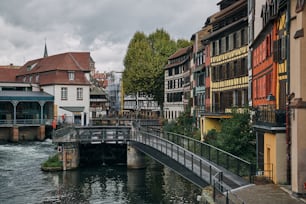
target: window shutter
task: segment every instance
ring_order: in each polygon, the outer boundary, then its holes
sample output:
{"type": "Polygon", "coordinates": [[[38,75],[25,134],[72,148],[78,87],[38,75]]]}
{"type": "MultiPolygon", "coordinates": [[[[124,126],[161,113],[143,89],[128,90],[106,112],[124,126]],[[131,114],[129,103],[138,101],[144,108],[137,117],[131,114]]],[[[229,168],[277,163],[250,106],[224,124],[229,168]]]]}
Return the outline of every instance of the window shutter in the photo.
{"type": "Polygon", "coordinates": [[[247,45],[248,43],[248,29],[245,29],[244,34],[244,45],[247,45]]]}
{"type": "Polygon", "coordinates": [[[273,61],[276,62],[278,61],[278,40],[275,40],[273,43],[273,61]]]}
{"type": "Polygon", "coordinates": [[[287,45],[286,40],[287,40],[286,36],[282,36],[281,41],[281,59],[284,60],[286,59],[286,43],[287,45]]]}
{"type": "Polygon", "coordinates": [[[241,71],[241,62],[242,64],[241,59],[239,59],[237,63],[237,74],[236,72],[237,76],[241,76],[242,72],[241,71]]]}
{"type": "Polygon", "coordinates": [[[233,42],[234,42],[233,38],[233,34],[230,34],[229,37],[229,50],[233,50],[233,42]]]}
{"type": "Polygon", "coordinates": [[[224,36],[221,41],[221,53],[224,53],[226,51],[225,48],[226,41],[224,36]]]}
{"type": "Polygon", "coordinates": [[[215,55],[219,55],[220,50],[219,49],[219,40],[216,40],[215,43],[215,48],[216,52],[215,50],[215,55]]]}
{"type": "Polygon", "coordinates": [[[241,32],[237,32],[236,35],[237,36],[236,43],[237,43],[236,48],[242,47],[241,46],[241,32]]]}
{"type": "Polygon", "coordinates": [[[284,110],[286,109],[286,91],[283,90],[286,90],[286,80],[282,80],[280,81],[279,92],[280,93],[279,100],[279,109],[284,110]]]}

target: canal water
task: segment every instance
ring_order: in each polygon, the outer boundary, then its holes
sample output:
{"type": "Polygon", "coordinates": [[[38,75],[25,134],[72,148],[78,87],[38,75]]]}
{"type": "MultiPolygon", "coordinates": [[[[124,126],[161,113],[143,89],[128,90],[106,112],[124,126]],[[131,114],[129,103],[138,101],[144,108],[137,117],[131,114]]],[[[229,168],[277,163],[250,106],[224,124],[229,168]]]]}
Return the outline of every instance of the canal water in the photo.
{"type": "Polygon", "coordinates": [[[51,203],[105,203],[114,204],[129,203],[133,204],[168,203],[197,203],[196,197],[201,194],[201,190],[169,169],[150,159],[147,160],[147,168],[140,170],[129,170],[124,166],[106,166],[83,168],[74,171],[58,172],[42,172],[39,165],[55,152],[55,147],[49,139],[43,142],[30,142],[18,144],[0,144],[0,204],[51,203]]]}

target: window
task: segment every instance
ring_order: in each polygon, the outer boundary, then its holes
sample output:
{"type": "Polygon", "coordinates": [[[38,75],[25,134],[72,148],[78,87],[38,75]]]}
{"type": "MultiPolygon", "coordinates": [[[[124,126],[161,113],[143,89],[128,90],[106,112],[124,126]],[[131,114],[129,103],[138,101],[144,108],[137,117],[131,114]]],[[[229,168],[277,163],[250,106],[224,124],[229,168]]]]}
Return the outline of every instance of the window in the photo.
{"type": "Polygon", "coordinates": [[[266,88],[265,86],[266,90],[266,91],[263,97],[265,97],[269,94],[272,93],[272,72],[268,73],[265,77],[265,82],[266,88]]]}
{"type": "Polygon", "coordinates": [[[218,54],[222,54],[223,50],[222,49],[222,39],[219,39],[218,42],[218,54]]]}
{"type": "Polygon", "coordinates": [[[228,62],[226,65],[225,75],[225,79],[229,79],[230,77],[230,65],[228,62]]]}
{"type": "Polygon", "coordinates": [[[172,76],[173,74],[172,73],[172,69],[171,67],[168,71],[168,76],[172,76]]]}
{"type": "Polygon", "coordinates": [[[270,57],[271,55],[271,35],[269,34],[266,38],[266,57],[270,57]]]}
{"type": "Polygon", "coordinates": [[[77,100],[83,100],[83,88],[77,88],[77,100]]]}
{"type": "Polygon", "coordinates": [[[39,75],[38,76],[37,74],[35,79],[37,83],[39,80],[39,75]]]}
{"type": "Polygon", "coordinates": [[[283,63],[283,62],[286,58],[286,48],[287,44],[286,46],[287,37],[285,36],[281,36],[280,39],[277,40],[273,42],[273,59],[274,61],[279,63],[283,63]]]}
{"type": "Polygon", "coordinates": [[[74,80],[75,78],[75,73],[73,72],[68,72],[68,76],[69,80],[74,80]]]}
{"type": "Polygon", "coordinates": [[[179,67],[175,67],[175,75],[179,74],[179,69],[180,71],[179,67]]]}
{"type": "Polygon", "coordinates": [[[61,100],[67,100],[67,96],[68,92],[67,87],[62,87],[61,90],[61,100]]]}
{"type": "Polygon", "coordinates": [[[216,54],[216,42],[214,42],[216,41],[212,42],[212,56],[215,56],[216,54]]]}

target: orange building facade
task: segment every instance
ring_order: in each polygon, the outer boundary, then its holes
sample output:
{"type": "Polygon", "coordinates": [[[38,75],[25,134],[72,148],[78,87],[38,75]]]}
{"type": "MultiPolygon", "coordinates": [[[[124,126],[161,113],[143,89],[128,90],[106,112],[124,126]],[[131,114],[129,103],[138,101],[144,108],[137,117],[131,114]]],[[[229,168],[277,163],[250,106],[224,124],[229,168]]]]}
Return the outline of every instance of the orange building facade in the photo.
{"type": "Polygon", "coordinates": [[[286,49],[287,36],[286,27],[286,6],[285,1],[277,2],[278,1],[267,1],[262,5],[261,16],[263,28],[251,44],[252,54],[252,104],[254,112],[253,125],[256,134],[257,154],[257,167],[265,176],[270,178],[275,183],[288,183],[288,159],[291,155],[287,155],[286,126],[286,113],[287,77],[287,70],[286,66],[287,62],[286,49]]]}

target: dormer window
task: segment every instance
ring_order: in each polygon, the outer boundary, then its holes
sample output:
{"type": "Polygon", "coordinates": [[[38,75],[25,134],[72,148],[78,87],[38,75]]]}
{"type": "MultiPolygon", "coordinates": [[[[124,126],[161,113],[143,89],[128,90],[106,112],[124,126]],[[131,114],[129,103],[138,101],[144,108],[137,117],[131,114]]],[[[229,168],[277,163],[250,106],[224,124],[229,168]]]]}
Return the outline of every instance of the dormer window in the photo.
{"type": "Polygon", "coordinates": [[[29,65],[27,67],[27,71],[31,71],[36,65],[38,63],[33,63],[35,64],[29,65]]]}
{"type": "Polygon", "coordinates": [[[68,75],[69,80],[74,80],[75,78],[75,73],[70,71],[69,70],[68,75]]]}

